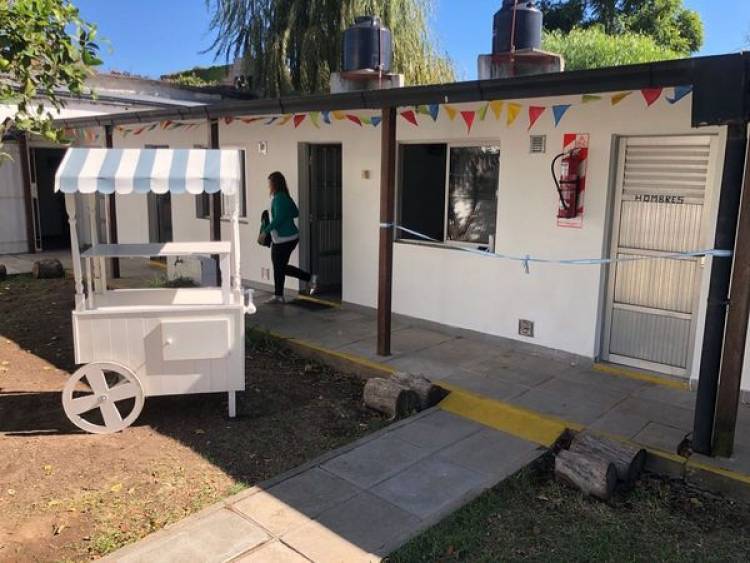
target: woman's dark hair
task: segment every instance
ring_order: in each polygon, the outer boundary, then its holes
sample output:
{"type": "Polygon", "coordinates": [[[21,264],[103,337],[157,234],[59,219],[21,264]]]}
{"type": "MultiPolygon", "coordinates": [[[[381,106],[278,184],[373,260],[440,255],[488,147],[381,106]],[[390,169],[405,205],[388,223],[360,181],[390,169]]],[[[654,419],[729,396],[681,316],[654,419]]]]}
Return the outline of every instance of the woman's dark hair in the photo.
{"type": "Polygon", "coordinates": [[[286,180],[284,176],[281,172],[276,171],[270,174],[268,178],[271,184],[272,188],[274,194],[279,193],[284,193],[289,195],[289,191],[286,180]]]}

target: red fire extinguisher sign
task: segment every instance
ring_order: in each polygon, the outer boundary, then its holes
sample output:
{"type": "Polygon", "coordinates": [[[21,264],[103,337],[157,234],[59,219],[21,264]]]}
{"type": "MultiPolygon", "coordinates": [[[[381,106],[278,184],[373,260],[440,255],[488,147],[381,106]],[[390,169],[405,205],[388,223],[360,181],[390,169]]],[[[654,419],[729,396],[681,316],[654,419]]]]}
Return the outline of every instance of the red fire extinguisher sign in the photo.
{"type": "Polygon", "coordinates": [[[585,201],[586,181],[589,146],[589,134],[567,133],[563,139],[563,153],[567,156],[562,161],[560,173],[560,193],[558,198],[559,208],[558,212],[557,225],[564,228],[582,228],[585,208],[585,201]]]}

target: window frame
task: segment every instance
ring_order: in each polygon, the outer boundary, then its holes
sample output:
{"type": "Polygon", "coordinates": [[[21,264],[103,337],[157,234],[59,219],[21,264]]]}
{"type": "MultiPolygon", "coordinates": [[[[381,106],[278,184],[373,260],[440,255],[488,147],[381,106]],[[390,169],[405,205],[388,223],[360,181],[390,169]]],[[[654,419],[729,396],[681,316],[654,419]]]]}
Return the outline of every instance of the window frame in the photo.
{"type": "MultiPolygon", "coordinates": [[[[248,184],[247,179],[247,164],[248,152],[246,147],[236,146],[223,146],[222,149],[231,150],[237,150],[242,152],[242,181],[240,197],[239,221],[247,221],[247,188],[248,184]]],[[[196,219],[203,220],[210,220],[210,200],[211,194],[203,193],[195,196],[196,200],[196,206],[195,213],[196,219]],[[202,207],[204,210],[205,214],[198,213],[202,207]]],[[[225,194],[221,193],[221,211],[220,220],[227,221],[231,219],[231,215],[226,211],[225,194]]],[[[193,149],[206,149],[206,145],[194,145],[193,149]]]]}
{"type": "MultiPolygon", "coordinates": [[[[499,212],[495,217],[494,230],[488,243],[478,243],[450,240],[448,238],[448,228],[450,197],[450,177],[451,151],[455,148],[490,147],[497,147],[499,151],[498,156],[501,166],[503,150],[501,140],[497,138],[458,139],[421,139],[398,141],[398,146],[409,145],[430,145],[441,144],[446,146],[443,218],[443,241],[417,240],[403,237],[402,233],[396,232],[396,242],[410,244],[452,248],[462,248],[475,250],[484,249],[494,252],[497,240],[499,212]]],[[[396,216],[400,225],[402,218],[401,211],[402,203],[401,192],[403,188],[403,164],[401,160],[403,152],[398,149],[397,154],[398,187],[397,210],[396,216]]],[[[499,210],[501,176],[499,167],[495,195],[499,210]]]]}

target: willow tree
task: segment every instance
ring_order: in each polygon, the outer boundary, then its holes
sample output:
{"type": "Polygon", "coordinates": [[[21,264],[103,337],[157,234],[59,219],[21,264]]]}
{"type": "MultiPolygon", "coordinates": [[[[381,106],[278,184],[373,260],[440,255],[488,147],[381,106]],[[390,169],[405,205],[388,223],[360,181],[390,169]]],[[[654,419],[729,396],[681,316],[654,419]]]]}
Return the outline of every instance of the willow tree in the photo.
{"type": "Polygon", "coordinates": [[[205,0],[211,15],[210,26],[216,37],[209,49],[232,60],[242,56],[253,79],[253,86],[259,95],[275,96],[293,93],[307,94],[327,92],[331,72],[341,70],[343,31],[354,22],[355,16],[368,14],[379,15],[394,37],[394,70],[404,74],[408,84],[427,84],[453,81],[454,73],[451,61],[438,52],[429,31],[431,0],[205,0]]]}

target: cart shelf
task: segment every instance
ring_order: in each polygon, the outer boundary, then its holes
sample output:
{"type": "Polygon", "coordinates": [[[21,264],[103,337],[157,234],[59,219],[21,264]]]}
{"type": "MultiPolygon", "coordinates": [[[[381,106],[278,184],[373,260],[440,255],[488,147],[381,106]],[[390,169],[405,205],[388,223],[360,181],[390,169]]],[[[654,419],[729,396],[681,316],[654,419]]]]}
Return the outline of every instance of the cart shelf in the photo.
{"type": "Polygon", "coordinates": [[[231,251],[231,243],[227,241],[214,241],[210,242],[178,242],[147,244],[99,244],[91,247],[81,254],[82,257],[129,258],[156,257],[202,255],[229,255],[231,251]]]}

